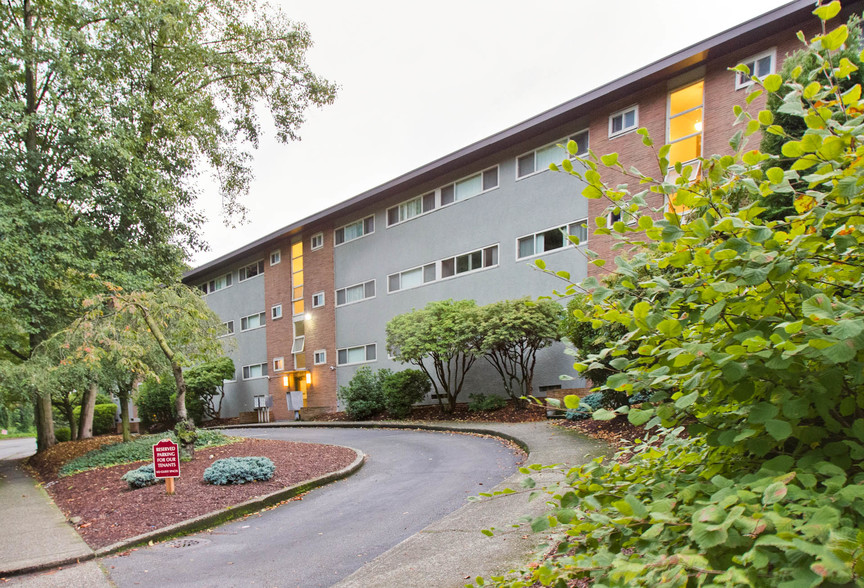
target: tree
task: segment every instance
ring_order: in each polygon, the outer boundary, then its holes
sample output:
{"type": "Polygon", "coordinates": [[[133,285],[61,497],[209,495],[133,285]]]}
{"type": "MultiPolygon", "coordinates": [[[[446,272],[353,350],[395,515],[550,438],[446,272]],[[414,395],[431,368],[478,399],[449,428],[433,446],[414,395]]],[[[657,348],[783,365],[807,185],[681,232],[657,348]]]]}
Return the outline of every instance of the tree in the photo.
{"type": "MultiPolygon", "coordinates": [[[[617,162],[617,155],[579,159],[589,170],[567,161],[561,167],[589,184],[585,197],[615,197],[617,206],[639,208],[637,225],[600,226],[595,233],[612,234],[637,253],[616,259],[619,282],[604,285],[590,278],[580,285],[593,291],[594,306],[583,320],[625,328],[626,336],[611,345],[614,372],[603,387],[630,394],[651,393],[653,407],[619,409],[635,424],[662,425],[661,436],[638,445],[627,465],[593,463],[570,470],[565,485],[548,489],[556,508],[531,522],[536,531],[554,525],[566,541],[557,548],[566,558],[551,558],[531,576],[547,585],[567,585],[572,579],[589,577],[605,585],[759,585],[862,585],[864,549],[864,349],[864,175],[864,104],[860,82],[843,91],[840,81],[856,71],[852,62],[831,59],[849,37],[845,24],[817,35],[807,47],[819,66],[813,78],[772,74],[756,84],[754,92],[778,93],[787,110],[807,126],[802,135],[789,135],[766,108],[755,118],[735,107],[746,127],[732,138],[733,154],[702,159],[702,177],[660,183],[617,162]],[[671,195],[692,214],[667,213],[656,222],[626,185],[606,186],[599,171],[604,165],[630,175],[640,190],[671,195]],[[743,137],[760,131],[786,137],[780,151],[790,164],[785,170],[772,155],[744,148],[743,137]],[[757,197],[788,192],[796,212],[782,220],[765,219],[757,197]],[[741,207],[729,203],[728,195],[746,189],[751,204],[741,207]]],[[[657,150],[658,178],[667,176],[669,145],[657,150]]],[[[824,22],[840,13],[839,1],[813,11],[824,22]]],[[[600,408],[594,418],[612,419],[616,413],[600,408]]],[[[596,357],[590,356],[575,367],[585,372],[596,357]]],[[[653,143],[641,128],[646,147],[653,143]]]]}
{"type": "Polygon", "coordinates": [[[463,387],[465,376],[475,362],[483,354],[479,350],[482,337],[480,331],[481,313],[473,300],[449,300],[430,302],[421,310],[416,310],[396,316],[386,325],[387,352],[398,361],[415,365],[429,377],[439,401],[439,406],[444,410],[443,398],[447,398],[446,410],[452,413],[463,387]]]}
{"type": "Polygon", "coordinates": [[[531,301],[526,298],[500,301],[481,307],[481,330],[482,335],[481,350],[487,360],[501,376],[505,391],[513,400],[533,395],[532,384],[537,352],[559,340],[561,335],[560,328],[563,312],[560,305],[551,300],[531,301]]]}
{"type": "Polygon", "coordinates": [[[233,380],[235,375],[235,366],[230,357],[220,357],[220,358],[191,367],[184,374],[187,385],[187,391],[190,395],[186,400],[187,408],[197,422],[219,418],[224,391],[224,380],[233,380]],[[219,397],[218,404],[214,398],[219,397]]]}
{"type": "MultiPolygon", "coordinates": [[[[198,233],[201,217],[194,209],[194,180],[203,168],[212,168],[221,182],[224,209],[231,219],[243,214],[239,199],[251,179],[247,146],[256,146],[260,130],[257,111],[262,102],[273,115],[278,140],[294,140],[306,107],[332,102],[336,88],[313,74],[303,60],[311,41],[306,30],[272,9],[262,9],[252,0],[88,0],[56,3],[43,0],[20,0],[0,6],[0,191],[0,347],[18,362],[28,363],[35,348],[80,316],[82,300],[100,292],[102,278],[132,291],[175,281],[182,269],[184,250],[202,247],[198,233]]],[[[37,409],[40,451],[52,443],[49,391],[36,388],[32,392],[37,409]]]]}

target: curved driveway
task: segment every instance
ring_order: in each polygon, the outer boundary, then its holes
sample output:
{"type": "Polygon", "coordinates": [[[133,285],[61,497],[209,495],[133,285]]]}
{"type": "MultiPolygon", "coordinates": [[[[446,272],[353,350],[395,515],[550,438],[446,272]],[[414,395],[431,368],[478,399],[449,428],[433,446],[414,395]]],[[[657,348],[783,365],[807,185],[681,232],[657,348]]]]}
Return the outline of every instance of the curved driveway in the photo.
{"type": "Polygon", "coordinates": [[[466,503],[465,498],[493,487],[517,470],[519,456],[498,440],[458,434],[378,429],[289,428],[232,430],[231,434],[262,438],[347,445],[367,453],[367,464],[354,476],[311,492],[302,499],[174,542],[143,549],[124,556],[102,560],[113,581],[120,587],[139,585],[324,587],[333,585],[385,551],[466,503]]]}

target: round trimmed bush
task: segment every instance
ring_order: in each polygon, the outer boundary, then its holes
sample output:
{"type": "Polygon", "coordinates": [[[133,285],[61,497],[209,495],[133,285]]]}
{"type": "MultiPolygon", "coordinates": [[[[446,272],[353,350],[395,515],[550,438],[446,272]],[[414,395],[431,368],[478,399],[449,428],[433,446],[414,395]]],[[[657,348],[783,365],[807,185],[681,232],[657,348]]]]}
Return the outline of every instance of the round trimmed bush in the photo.
{"type": "Polygon", "coordinates": [[[147,464],[135,469],[129,471],[120,478],[126,482],[130,489],[137,489],[146,487],[165,481],[156,478],[153,464],[147,464]]]}
{"type": "Polygon", "coordinates": [[[234,457],[217,460],[204,471],[203,478],[205,482],[216,485],[239,484],[255,481],[265,481],[271,479],[275,471],[275,465],[268,457],[234,457]]]}
{"type": "Polygon", "coordinates": [[[63,427],[55,429],[55,438],[58,443],[71,441],[71,430],[67,427],[63,427]]]}

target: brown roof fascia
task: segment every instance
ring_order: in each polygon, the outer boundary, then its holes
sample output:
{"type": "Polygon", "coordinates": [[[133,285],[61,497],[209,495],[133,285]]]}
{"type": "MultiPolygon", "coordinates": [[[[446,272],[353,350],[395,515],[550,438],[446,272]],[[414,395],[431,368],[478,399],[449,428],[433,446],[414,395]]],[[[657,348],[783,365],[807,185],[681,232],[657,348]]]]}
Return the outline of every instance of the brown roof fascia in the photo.
{"type": "MultiPolygon", "coordinates": [[[[301,232],[304,228],[338,215],[343,215],[367,206],[372,202],[446,174],[574,120],[609,102],[610,96],[619,93],[636,93],[657,83],[779,32],[810,21],[815,4],[814,0],[796,0],[679,51],[502,131],[449,154],[376,187],[273,232],[221,257],[186,272],[182,279],[187,282],[202,277],[223,265],[238,261],[271,241],[301,232]]],[[[845,6],[844,14],[851,12],[851,7],[845,6]]],[[[857,6],[864,2],[855,2],[850,6],[857,6]]]]}

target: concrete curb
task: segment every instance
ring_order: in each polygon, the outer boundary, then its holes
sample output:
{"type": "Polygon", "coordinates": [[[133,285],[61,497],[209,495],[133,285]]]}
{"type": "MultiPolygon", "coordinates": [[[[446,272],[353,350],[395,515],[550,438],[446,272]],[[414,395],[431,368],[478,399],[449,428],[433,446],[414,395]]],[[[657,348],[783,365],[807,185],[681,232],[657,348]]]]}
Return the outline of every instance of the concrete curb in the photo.
{"type": "MultiPolygon", "coordinates": [[[[365,463],[367,456],[362,451],[349,447],[345,447],[355,452],[356,457],[352,463],[344,468],[288,487],[266,495],[254,498],[234,506],[202,515],[107,546],[78,557],[70,557],[12,569],[0,569],[0,577],[9,577],[32,573],[81,563],[122,551],[157,540],[184,535],[220,524],[278,503],[313,489],[350,476],[357,472],[365,463]]],[[[46,499],[53,502],[50,496],[45,492],[46,499]]]]}

